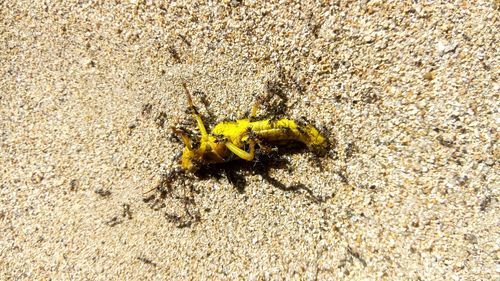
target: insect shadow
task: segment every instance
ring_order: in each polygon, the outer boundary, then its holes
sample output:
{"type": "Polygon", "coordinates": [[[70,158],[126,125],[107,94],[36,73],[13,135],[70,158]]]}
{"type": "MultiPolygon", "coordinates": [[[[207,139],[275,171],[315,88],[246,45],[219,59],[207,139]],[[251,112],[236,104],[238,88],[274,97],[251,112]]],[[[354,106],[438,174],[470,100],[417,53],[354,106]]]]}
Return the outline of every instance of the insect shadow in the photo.
{"type": "Polygon", "coordinates": [[[290,163],[286,156],[294,154],[303,153],[306,147],[299,143],[288,144],[286,147],[281,146],[276,147],[270,152],[263,153],[257,150],[254,161],[235,161],[212,165],[204,166],[194,174],[199,178],[204,179],[214,177],[218,179],[226,177],[229,183],[240,193],[244,193],[248,183],[246,179],[246,175],[259,175],[268,183],[274,187],[284,191],[297,193],[306,192],[309,199],[316,203],[322,203],[325,199],[315,195],[309,187],[301,183],[292,184],[288,186],[270,175],[271,170],[283,170],[289,173],[293,172],[290,167],[290,163]]]}
{"type": "MultiPolygon", "coordinates": [[[[294,173],[286,156],[305,152],[305,146],[300,143],[293,143],[286,146],[281,146],[275,147],[271,152],[267,151],[265,152],[256,151],[255,159],[251,161],[237,160],[229,162],[202,166],[195,172],[191,173],[180,170],[173,170],[163,175],[157,186],[153,189],[153,193],[143,199],[154,211],[165,210],[165,217],[168,222],[175,224],[177,228],[183,228],[190,227],[201,221],[201,213],[199,208],[196,203],[195,196],[202,191],[196,189],[192,183],[197,180],[202,180],[213,178],[219,180],[225,178],[240,194],[244,194],[245,190],[249,183],[246,178],[248,175],[259,175],[272,186],[283,191],[296,193],[298,194],[305,193],[308,199],[313,203],[320,204],[331,198],[333,196],[321,196],[315,195],[311,188],[302,183],[296,183],[291,185],[287,185],[270,175],[272,170],[282,170],[287,173],[294,173]],[[173,201],[175,205],[179,206],[182,211],[169,211],[173,201]]],[[[315,156],[311,158],[317,160],[315,156]]]]}

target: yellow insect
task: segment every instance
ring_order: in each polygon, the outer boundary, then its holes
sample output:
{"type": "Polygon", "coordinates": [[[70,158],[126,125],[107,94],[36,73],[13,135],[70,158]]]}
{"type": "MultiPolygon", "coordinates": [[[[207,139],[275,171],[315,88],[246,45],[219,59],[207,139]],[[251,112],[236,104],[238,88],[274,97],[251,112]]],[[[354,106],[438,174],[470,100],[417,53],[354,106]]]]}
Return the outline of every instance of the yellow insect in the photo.
{"type": "Polygon", "coordinates": [[[227,122],[222,122],[218,124],[208,133],[201,117],[193,103],[189,92],[184,82],[183,86],[188,100],[189,109],[197,123],[201,136],[196,147],[185,131],[173,127],[173,132],[180,136],[185,146],[181,159],[181,168],[186,171],[194,171],[200,166],[210,164],[226,162],[238,158],[248,161],[252,161],[255,155],[256,145],[263,151],[268,150],[267,143],[283,143],[295,141],[303,143],[311,150],[319,154],[323,154],[327,152],[328,146],[328,140],[317,129],[310,125],[303,125],[289,119],[270,119],[254,121],[260,101],[258,101],[254,104],[251,111],[250,118],[227,122]]]}

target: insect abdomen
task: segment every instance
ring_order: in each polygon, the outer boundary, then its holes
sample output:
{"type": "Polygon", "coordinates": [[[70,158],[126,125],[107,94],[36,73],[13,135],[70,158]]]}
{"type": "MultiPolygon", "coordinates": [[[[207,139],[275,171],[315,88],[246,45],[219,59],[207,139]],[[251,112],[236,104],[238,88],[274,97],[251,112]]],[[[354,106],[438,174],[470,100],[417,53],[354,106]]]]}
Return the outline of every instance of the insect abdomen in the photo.
{"type": "Polygon", "coordinates": [[[321,135],[317,129],[310,125],[300,125],[296,122],[288,119],[278,119],[280,120],[272,121],[266,120],[262,121],[252,122],[252,129],[255,134],[268,141],[276,141],[293,140],[301,142],[308,146],[311,149],[320,152],[320,150],[326,150],[328,145],[325,137],[321,135]]]}

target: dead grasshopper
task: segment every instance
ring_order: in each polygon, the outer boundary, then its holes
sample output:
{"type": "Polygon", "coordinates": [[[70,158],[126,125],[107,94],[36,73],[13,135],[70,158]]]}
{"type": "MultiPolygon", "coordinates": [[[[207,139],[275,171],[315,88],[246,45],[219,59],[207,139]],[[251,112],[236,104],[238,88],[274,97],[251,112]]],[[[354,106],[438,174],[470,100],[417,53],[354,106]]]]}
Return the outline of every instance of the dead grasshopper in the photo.
{"type": "Polygon", "coordinates": [[[289,142],[300,142],[306,145],[309,149],[318,154],[323,154],[327,152],[328,146],[328,140],[317,129],[310,125],[306,125],[289,119],[269,119],[254,121],[260,101],[258,99],[253,106],[249,118],[226,122],[222,122],[218,124],[208,133],[201,117],[193,103],[189,92],[184,82],[183,87],[188,100],[189,110],[196,121],[201,135],[200,139],[195,142],[192,141],[186,132],[181,129],[173,127],[173,132],[180,137],[185,146],[180,162],[182,170],[191,172],[195,171],[201,166],[209,164],[222,163],[237,159],[242,159],[248,161],[254,160],[256,145],[262,152],[269,151],[268,143],[274,143],[281,144],[289,142]],[[195,147],[193,143],[200,144],[195,147]]]}

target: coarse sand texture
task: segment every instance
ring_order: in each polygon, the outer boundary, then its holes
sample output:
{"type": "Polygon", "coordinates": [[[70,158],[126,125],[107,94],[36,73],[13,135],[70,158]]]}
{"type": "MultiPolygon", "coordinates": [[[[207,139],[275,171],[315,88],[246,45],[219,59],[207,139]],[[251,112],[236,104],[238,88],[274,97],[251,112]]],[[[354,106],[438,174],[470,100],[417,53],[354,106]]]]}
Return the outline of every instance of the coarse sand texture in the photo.
{"type": "Polygon", "coordinates": [[[0,1],[0,280],[409,280],[498,280],[500,273],[500,145],[500,81],[500,1],[170,1],[15,1],[0,1]],[[243,119],[257,99],[268,95],[256,118],[287,118],[301,122],[305,119],[325,134],[332,147],[322,158],[305,149],[286,147],[259,151],[254,162],[233,161],[198,174],[187,173],[165,182],[178,167],[183,145],[172,133],[172,127],[184,128],[194,140],[198,134],[181,84],[185,82],[208,129],[225,120],[243,119]]]}

